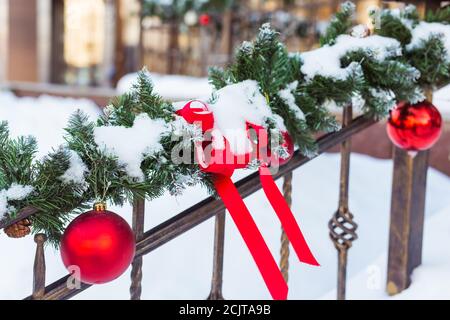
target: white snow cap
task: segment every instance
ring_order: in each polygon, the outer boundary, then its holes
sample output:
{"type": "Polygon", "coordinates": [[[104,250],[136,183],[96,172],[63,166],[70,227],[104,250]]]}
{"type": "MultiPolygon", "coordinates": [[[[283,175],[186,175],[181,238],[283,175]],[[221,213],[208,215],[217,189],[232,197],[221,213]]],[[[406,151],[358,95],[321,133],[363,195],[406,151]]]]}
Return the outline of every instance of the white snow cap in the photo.
{"type": "Polygon", "coordinates": [[[351,31],[351,35],[354,37],[359,38],[363,38],[367,36],[368,32],[368,28],[367,26],[363,24],[359,24],[359,25],[354,26],[351,31]]]}
{"type": "Polygon", "coordinates": [[[346,11],[354,12],[356,8],[356,5],[351,1],[347,1],[341,4],[341,10],[346,11]]]}
{"type": "Polygon", "coordinates": [[[390,38],[374,35],[363,38],[358,38],[347,35],[340,35],[336,40],[335,44],[331,46],[325,46],[318,49],[300,54],[303,60],[303,64],[301,70],[309,80],[319,75],[333,78],[337,80],[346,80],[356,66],[352,64],[346,68],[342,68],[340,61],[346,54],[360,50],[363,50],[374,57],[377,61],[382,61],[389,57],[401,56],[401,45],[397,40],[390,38]]]}
{"type": "MultiPolygon", "coordinates": [[[[265,124],[268,118],[272,120],[277,128],[286,132],[286,128],[282,118],[272,112],[265,98],[261,93],[257,82],[253,80],[245,80],[245,81],[229,85],[221,89],[216,91],[216,101],[210,104],[210,108],[213,112],[215,121],[214,128],[218,130],[215,134],[217,139],[221,133],[227,139],[230,144],[231,150],[235,155],[241,155],[252,151],[251,141],[247,138],[246,122],[261,126],[265,124]]],[[[219,148],[222,144],[218,143],[219,148]]]]}
{"type": "Polygon", "coordinates": [[[305,116],[300,107],[296,104],[295,97],[292,92],[295,91],[298,85],[298,81],[295,81],[289,84],[288,84],[286,88],[279,91],[278,95],[289,108],[295,115],[298,121],[299,120],[305,120],[305,116]]]}
{"type": "Polygon", "coordinates": [[[147,114],[143,113],[136,117],[133,126],[129,128],[121,126],[107,126],[95,128],[94,135],[95,141],[99,147],[111,155],[117,157],[120,164],[124,165],[128,175],[141,181],[144,179],[144,174],[140,168],[141,164],[145,157],[151,156],[163,149],[160,143],[160,139],[163,134],[169,130],[168,125],[161,119],[152,120],[147,114]]]}
{"type": "Polygon", "coordinates": [[[8,206],[8,200],[21,200],[25,199],[28,195],[32,193],[34,189],[32,186],[24,185],[14,183],[7,189],[0,190],[0,218],[6,214],[11,212],[14,208],[8,206]]]}
{"type": "Polygon", "coordinates": [[[447,60],[450,60],[450,25],[445,25],[441,23],[434,23],[420,22],[412,31],[412,39],[410,43],[406,47],[407,51],[411,51],[418,48],[422,46],[423,42],[429,40],[433,36],[441,36],[444,45],[447,52],[447,60]]]}
{"type": "Polygon", "coordinates": [[[63,182],[68,184],[72,183],[82,185],[86,184],[84,177],[85,173],[87,173],[88,169],[78,154],[74,150],[69,150],[70,155],[69,162],[70,160],[69,167],[61,177],[60,177],[63,182]]]}

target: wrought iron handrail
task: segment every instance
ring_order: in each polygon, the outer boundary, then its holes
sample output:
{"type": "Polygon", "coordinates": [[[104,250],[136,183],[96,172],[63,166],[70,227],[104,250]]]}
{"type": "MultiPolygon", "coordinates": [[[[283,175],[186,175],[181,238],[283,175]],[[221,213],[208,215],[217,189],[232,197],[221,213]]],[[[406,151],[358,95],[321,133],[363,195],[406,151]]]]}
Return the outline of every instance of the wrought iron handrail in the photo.
{"type": "MultiPolygon", "coordinates": [[[[179,236],[215,215],[223,213],[225,209],[224,204],[219,200],[212,197],[209,197],[144,233],[136,243],[136,251],[135,258],[141,257],[179,236]]],[[[367,128],[377,122],[373,119],[363,115],[356,118],[350,123],[339,131],[323,135],[317,140],[318,148],[317,156],[331,148],[342,143],[350,138],[355,134],[367,128]]],[[[68,299],[85,290],[92,285],[81,283],[79,287],[66,286],[71,275],[67,275],[45,287],[43,295],[39,295],[39,299],[68,299]]],[[[235,183],[243,199],[261,189],[259,177],[258,173],[254,173],[235,183]]],[[[309,158],[302,155],[297,151],[289,162],[285,165],[280,167],[277,173],[274,174],[274,178],[277,179],[305,164],[315,157],[309,158]]],[[[25,217],[34,214],[32,210],[27,207],[25,217]]],[[[0,226],[2,228],[6,227],[12,223],[12,222],[3,222],[0,226]]],[[[24,299],[34,299],[33,294],[24,299]]],[[[45,273],[45,268],[41,268],[40,271],[45,273]]],[[[24,217],[20,212],[19,216],[24,217]]]]}

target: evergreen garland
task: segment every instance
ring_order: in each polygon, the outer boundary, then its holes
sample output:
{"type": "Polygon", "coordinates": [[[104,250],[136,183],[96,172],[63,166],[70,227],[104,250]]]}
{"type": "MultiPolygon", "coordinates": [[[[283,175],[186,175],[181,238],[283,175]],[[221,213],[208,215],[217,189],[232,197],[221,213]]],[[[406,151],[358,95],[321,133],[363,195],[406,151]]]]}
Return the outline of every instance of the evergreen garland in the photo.
{"type": "MultiPolygon", "coordinates": [[[[352,72],[345,80],[317,75],[305,84],[307,92],[316,98],[319,104],[331,100],[339,106],[349,105],[358,100],[363,112],[372,117],[379,118],[385,117],[390,109],[400,100],[405,100],[417,102],[424,98],[417,81],[420,75],[418,68],[413,64],[414,60],[409,60],[395,53],[380,61],[375,58],[376,53],[369,50],[351,50],[341,58],[341,68],[351,67],[352,72]]],[[[321,40],[321,44],[332,48],[340,35],[350,33],[353,25],[353,15],[355,7],[351,2],[346,2],[341,7],[341,11],[336,14],[321,40]]],[[[397,39],[401,44],[405,37],[410,41],[411,35],[407,33],[407,29],[403,23],[396,23],[401,20],[389,13],[381,16],[382,22],[382,27],[377,33],[382,36],[390,36],[397,39]],[[398,29],[402,30],[401,34],[397,35],[398,29]]],[[[411,19],[416,17],[415,9],[408,7],[403,14],[402,19],[411,19]]]]}
{"type": "MultiPolygon", "coordinates": [[[[202,184],[214,195],[212,176],[201,171],[196,163],[176,163],[170,155],[179,144],[179,138],[189,136],[184,142],[188,148],[189,156],[193,158],[193,143],[201,140],[199,128],[176,116],[174,106],[155,94],[146,70],[139,73],[138,80],[131,91],[115,99],[104,109],[105,113],[95,122],[79,111],[71,117],[65,132],[66,143],[51,152],[41,160],[36,157],[37,144],[33,137],[11,138],[6,122],[0,123],[0,204],[5,205],[0,211],[6,213],[1,219],[13,219],[21,209],[31,206],[37,209],[38,213],[30,216],[33,232],[44,232],[52,244],[57,245],[66,225],[74,215],[86,210],[94,201],[106,201],[119,205],[136,197],[151,199],[161,196],[166,190],[176,195],[189,185],[202,184]],[[156,121],[162,121],[168,128],[160,138],[161,148],[155,153],[144,157],[140,165],[144,179],[130,177],[124,165],[120,163],[118,158],[103,150],[95,141],[95,129],[101,127],[132,127],[137,117],[143,114],[156,121]],[[62,178],[70,167],[74,156],[79,157],[86,169],[80,181],[70,181],[62,178]]],[[[216,89],[251,79],[256,81],[272,112],[282,118],[290,134],[303,154],[312,155],[316,150],[314,134],[320,131],[332,131],[338,128],[337,122],[326,106],[330,101],[342,107],[358,100],[363,102],[360,106],[367,115],[378,118],[384,116],[391,107],[400,100],[417,101],[423,98],[420,88],[440,85],[449,82],[449,63],[443,39],[440,35],[433,35],[415,48],[408,50],[413,34],[413,30],[422,23],[414,7],[409,7],[397,15],[386,9],[380,12],[380,29],[376,30],[377,35],[395,38],[401,43],[403,55],[390,55],[383,59],[376,59],[374,53],[367,50],[350,50],[341,58],[340,67],[349,69],[349,74],[344,80],[321,75],[310,78],[302,73],[303,59],[301,53],[288,53],[286,47],[280,42],[278,33],[267,25],[263,25],[254,42],[244,42],[237,50],[234,62],[225,69],[211,68],[209,78],[216,89]],[[290,102],[283,96],[283,92],[294,98],[290,102]]],[[[346,3],[333,21],[321,41],[322,45],[331,47],[336,45],[339,36],[351,32],[353,7],[351,3],[346,3]]],[[[447,8],[426,15],[426,22],[448,24],[450,14],[447,8]]],[[[267,119],[267,128],[274,128],[271,119],[267,119]]]]}
{"type": "Polygon", "coordinates": [[[423,88],[433,88],[441,86],[449,82],[450,78],[449,70],[450,66],[450,62],[448,58],[448,53],[445,48],[443,40],[443,35],[435,33],[431,33],[428,39],[420,40],[420,44],[416,45],[412,48],[410,46],[413,40],[413,33],[415,28],[420,27],[421,24],[432,23],[442,23],[444,26],[450,22],[450,8],[445,8],[427,12],[425,19],[422,22],[414,5],[409,5],[398,14],[393,13],[392,10],[385,9],[378,12],[373,12],[373,18],[378,19],[379,27],[375,29],[375,32],[380,35],[397,39],[402,45],[403,54],[402,61],[408,63],[421,73],[417,83],[423,88]]]}
{"type": "Polygon", "coordinates": [[[313,155],[316,150],[313,133],[319,131],[331,131],[337,129],[337,124],[333,116],[326,111],[300,84],[305,82],[300,70],[301,61],[297,55],[290,55],[284,45],[280,42],[278,33],[271,28],[269,24],[265,24],[261,28],[259,33],[254,42],[244,42],[236,53],[235,62],[224,70],[217,68],[210,68],[210,81],[217,90],[227,85],[240,82],[248,79],[257,80],[261,93],[266,97],[273,112],[279,115],[285,120],[285,124],[289,132],[302,153],[308,155],[313,155]],[[305,119],[298,119],[292,109],[280,97],[280,91],[297,81],[296,88],[293,88],[292,94],[294,95],[296,107],[305,115],[305,119]]]}
{"type": "Polygon", "coordinates": [[[340,10],[332,19],[324,35],[320,39],[320,46],[327,45],[331,45],[335,44],[336,39],[339,35],[343,34],[347,34],[350,30],[352,26],[352,19],[354,15],[356,6],[351,1],[347,1],[341,4],[340,10]]]}

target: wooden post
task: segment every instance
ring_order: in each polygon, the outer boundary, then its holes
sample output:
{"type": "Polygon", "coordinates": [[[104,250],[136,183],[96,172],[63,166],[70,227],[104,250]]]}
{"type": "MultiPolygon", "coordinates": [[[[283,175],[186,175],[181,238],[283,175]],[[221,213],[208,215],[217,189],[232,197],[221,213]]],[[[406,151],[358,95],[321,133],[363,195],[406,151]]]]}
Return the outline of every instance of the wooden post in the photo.
{"type": "MultiPolygon", "coordinates": [[[[144,229],[145,207],[145,199],[142,198],[134,194],[132,225],[133,231],[135,235],[135,239],[137,243],[142,237],[144,229]]],[[[130,288],[130,300],[140,300],[142,289],[142,273],[143,257],[141,256],[134,259],[132,263],[131,278],[132,282],[130,288]]]]}
{"type": "Polygon", "coordinates": [[[177,73],[177,68],[179,56],[179,24],[176,16],[170,20],[169,25],[169,46],[168,50],[167,69],[167,74],[173,74],[177,73]]]}
{"type": "Polygon", "coordinates": [[[429,0],[425,1],[420,1],[424,3],[426,12],[427,11],[430,10],[435,10],[440,8],[443,1],[439,0],[429,0]]]}
{"type": "Polygon", "coordinates": [[[120,1],[117,1],[115,5],[115,45],[114,68],[115,70],[113,80],[113,86],[116,86],[121,77],[125,74],[124,69],[124,65],[125,59],[123,47],[122,23],[120,12],[120,1]]]}
{"type": "Polygon", "coordinates": [[[37,243],[33,270],[33,288],[32,299],[40,299],[44,296],[45,292],[45,276],[46,270],[44,250],[44,244],[47,238],[46,238],[45,234],[36,234],[33,240],[37,243]]]}
{"type": "Polygon", "coordinates": [[[427,172],[429,152],[425,151],[419,152],[414,156],[403,150],[395,147],[394,156],[394,170],[392,191],[389,246],[388,270],[387,283],[387,292],[391,295],[397,294],[407,288],[411,282],[411,274],[414,269],[421,264],[423,231],[427,172]]]}
{"type": "Polygon", "coordinates": [[[8,11],[9,15],[9,20],[7,43],[8,50],[7,75],[8,80],[13,81],[25,81],[34,82],[38,81],[38,48],[37,37],[38,33],[37,26],[37,0],[17,0],[13,1],[9,1],[8,11]]]}
{"type": "MultiPolygon", "coordinates": [[[[421,264],[426,190],[426,184],[429,156],[429,151],[421,151],[416,153],[412,153],[395,147],[393,156],[394,164],[393,180],[391,202],[391,209],[389,243],[387,286],[386,291],[391,295],[397,294],[409,287],[411,280],[411,275],[414,269],[421,264]]],[[[433,92],[432,88],[425,88],[425,94],[428,101],[433,102],[433,92]]]]}
{"type": "Polygon", "coordinates": [[[225,57],[226,55],[225,64],[230,62],[232,58],[233,48],[233,8],[228,8],[223,12],[222,23],[223,25],[221,39],[221,52],[225,57]]]}
{"type": "Polygon", "coordinates": [[[64,0],[53,0],[51,7],[51,13],[52,19],[51,24],[52,28],[51,33],[51,42],[50,59],[51,63],[50,78],[50,82],[55,83],[65,83],[64,76],[67,66],[64,57],[64,0]]]}

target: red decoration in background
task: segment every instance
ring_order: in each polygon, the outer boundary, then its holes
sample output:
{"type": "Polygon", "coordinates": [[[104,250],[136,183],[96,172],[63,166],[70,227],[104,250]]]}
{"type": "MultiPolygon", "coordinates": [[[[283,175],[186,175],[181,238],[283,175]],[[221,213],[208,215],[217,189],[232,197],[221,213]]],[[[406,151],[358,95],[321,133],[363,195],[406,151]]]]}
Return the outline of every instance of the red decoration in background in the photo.
{"type": "Polygon", "coordinates": [[[74,273],[74,276],[84,283],[93,284],[99,284],[108,282],[113,280],[120,276],[128,267],[132,261],[135,253],[135,246],[134,235],[128,223],[120,216],[112,212],[100,208],[95,210],[89,211],[79,216],[70,223],[66,229],[61,241],[61,254],[63,262],[66,267],[75,266],[79,268],[80,274],[74,273]]]}
{"type": "Polygon", "coordinates": [[[442,118],[440,113],[436,107],[427,101],[416,104],[411,104],[404,102],[400,103],[396,108],[390,111],[390,116],[387,125],[387,133],[393,143],[400,148],[410,151],[417,151],[429,149],[438,141],[442,128],[442,118]]]}
{"type": "Polygon", "coordinates": [[[210,22],[211,20],[210,15],[205,13],[206,14],[201,14],[199,18],[199,21],[200,25],[205,26],[207,26],[210,22]]]}

